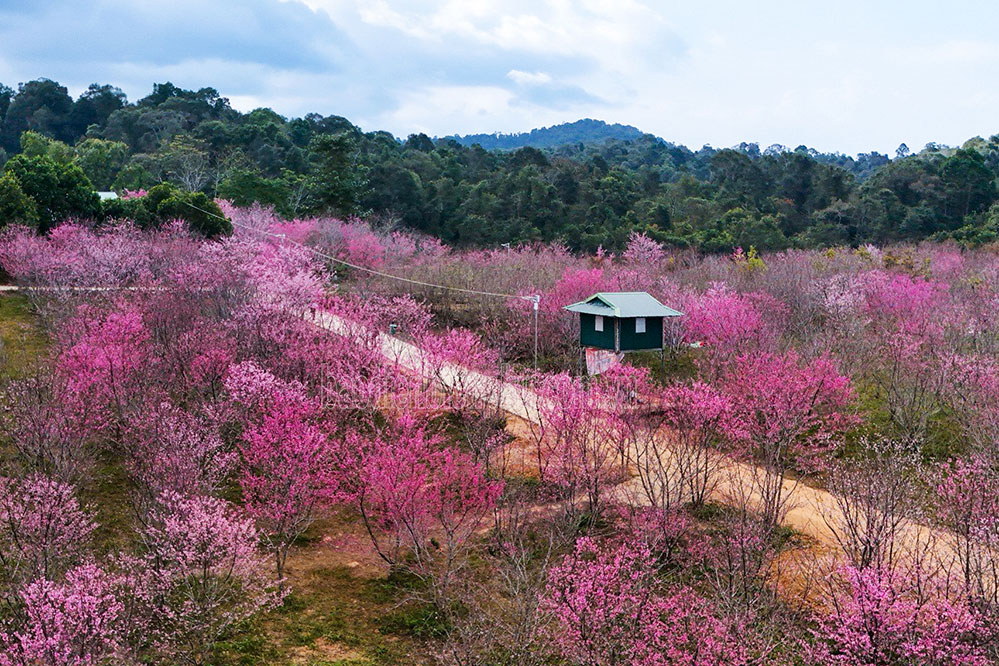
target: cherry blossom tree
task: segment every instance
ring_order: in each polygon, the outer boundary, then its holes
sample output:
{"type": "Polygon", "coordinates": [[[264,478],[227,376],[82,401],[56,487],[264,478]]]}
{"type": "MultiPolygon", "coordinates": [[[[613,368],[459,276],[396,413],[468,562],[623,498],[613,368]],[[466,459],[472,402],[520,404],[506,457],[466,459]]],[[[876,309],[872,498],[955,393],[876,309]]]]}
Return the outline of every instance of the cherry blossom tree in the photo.
{"type": "Polygon", "coordinates": [[[164,492],[172,491],[187,495],[210,495],[218,491],[236,466],[237,456],[225,444],[220,436],[218,419],[205,415],[192,414],[165,402],[150,406],[150,410],[141,414],[129,424],[125,436],[128,443],[125,454],[125,463],[137,485],[139,505],[148,505],[164,492]]]}
{"type": "Polygon", "coordinates": [[[300,386],[283,382],[250,364],[228,378],[227,386],[247,414],[243,436],[239,445],[240,461],[239,481],[247,511],[255,518],[270,543],[274,554],[278,579],[283,579],[284,567],[290,545],[314,522],[319,509],[330,504],[340,496],[341,488],[340,478],[347,464],[345,448],[336,446],[315,402],[306,395],[300,386]]]}
{"type": "Polygon", "coordinates": [[[495,505],[503,489],[503,483],[487,478],[481,466],[473,462],[467,454],[450,447],[442,447],[440,441],[405,417],[394,430],[367,440],[359,436],[354,439],[357,447],[364,450],[356,499],[358,509],[378,554],[391,566],[406,568],[427,583],[433,603],[441,610],[448,610],[450,587],[467,565],[467,557],[473,545],[473,536],[495,505]]]}
{"type": "Polygon", "coordinates": [[[733,616],[741,618],[746,622],[763,619],[774,620],[779,616],[778,594],[775,565],[778,561],[779,551],[775,544],[775,527],[761,520],[744,508],[747,503],[741,496],[737,502],[741,506],[720,521],[721,532],[715,540],[695,542],[688,550],[694,561],[701,564],[717,604],[733,616]]]}
{"type": "Polygon", "coordinates": [[[64,582],[58,583],[41,577],[27,585],[20,594],[25,618],[21,626],[0,628],[0,666],[34,666],[41,663],[50,666],[98,666],[123,653],[121,620],[125,610],[118,596],[118,581],[93,564],[86,564],[67,572],[64,582]]]}
{"type": "Polygon", "coordinates": [[[133,307],[123,307],[119,310],[104,313],[88,307],[81,307],[63,330],[62,350],[56,360],[56,371],[70,398],[79,402],[88,401],[97,408],[114,435],[118,434],[123,423],[148,396],[150,386],[142,379],[147,375],[155,361],[150,355],[150,339],[140,311],[133,307]]]}
{"type": "Polygon", "coordinates": [[[161,496],[158,508],[151,513],[141,535],[144,552],[138,557],[124,557],[123,566],[132,572],[129,603],[138,607],[139,622],[147,622],[139,652],[149,652],[171,663],[204,664],[211,658],[213,646],[225,632],[262,610],[278,605],[286,593],[275,582],[266,557],[258,551],[259,536],[250,518],[241,517],[230,503],[211,497],[188,497],[170,493],[161,496]]]}
{"type": "Polygon", "coordinates": [[[894,569],[906,547],[901,537],[906,527],[921,518],[920,499],[915,482],[919,462],[901,443],[889,441],[864,441],[862,451],[857,459],[831,465],[827,475],[828,486],[834,502],[818,508],[820,513],[852,567],[861,569],[872,566],[878,569],[894,569]]]}
{"type": "Polygon", "coordinates": [[[81,508],[72,486],[36,474],[22,479],[0,477],[0,587],[8,594],[24,582],[39,578],[54,578],[78,561],[85,552],[90,535],[96,526],[88,512],[81,508]]]}
{"type": "Polygon", "coordinates": [[[948,380],[945,389],[945,397],[969,442],[978,454],[993,457],[999,454],[999,366],[995,358],[979,354],[955,354],[946,360],[948,380]]]}
{"type": "Polygon", "coordinates": [[[563,373],[543,377],[536,385],[534,392],[537,418],[530,425],[541,480],[555,483],[561,491],[563,508],[570,521],[579,518],[582,512],[595,519],[601,511],[606,488],[611,481],[619,475],[618,449],[607,436],[610,431],[605,406],[606,394],[594,385],[586,387],[581,380],[563,373]]]}
{"type": "Polygon", "coordinates": [[[9,382],[2,396],[6,409],[2,423],[4,430],[24,465],[30,469],[69,483],[77,482],[92,467],[94,456],[94,440],[104,426],[104,420],[99,409],[92,404],[89,398],[68,389],[66,381],[53,373],[46,367],[41,367],[27,377],[9,382]]]}
{"type": "Polygon", "coordinates": [[[626,664],[630,662],[635,643],[639,641],[643,618],[651,609],[654,602],[654,562],[648,549],[623,545],[616,549],[601,549],[597,543],[588,537],[582,537],[577,541],[574,551],[550,571],[546,602],[556,619],[557,630],[552,634],[562,650],[577,662],[589,665],[626,664]]]}
{"type": "MultiPolygon", "coordinates": [[[[155,236],[148,235],[129,224],[117,225],[99,232],[75,223],[67,223],[54,228],[46,237],[39,237],[31,230],[21,227],[7,227],[0,238],[0,264],[21,284],[31,287],[132,287],[149,286],[155,274],[148,240],[179,235],[177,227],[168,229],[155,236]]],[[[43,293],[35,292],[33,296],[42,297],[43,293]]]]}
{"type": "Polygon", "coordinates": [[[947,375],[940,355],[946,347],[945,324],[955,317],[955,309],[947,307],[947,283],[880,271],[870,271],[858,277],[857,286],[865,298],[866,313],[870,320],[869,327],[874,334],[866,351],[867,375],[878,386],[883,404],[900,437],[918,445],[924,440],[929,418],[938,411],[947,375]]]}
{"type": "Polygon", "coordinates": [[[790,488],[786,487],[787,473],[792,469],[808,471],[820,463],[820,455],[835,445],[837,436],[855,422],[849,411],[852,394],[849,380],[838,373],[833,362],[823,357],[804,364],[793,351],[782,355],[760,354],[739,357],[723,381],[724,390],[733,398],[742,426],[749,435],[748,455],[761,466],[752,479],[760,501],[759,511],[770,525],[778,525],[786,511],[790,488]]]}
{"type": "Polygon", "coordinates": [[[934,486],[932,505],[938,523],[947,529],[947,535],[958,561],[966,595],[980,608],[999,618],[999,472],[992,460],[979,454],[966,459],[958,459],[940,466],[930,475],[934,486]]]}
{"type": "Polygon", "coordinates": [[[294,378],[308,385],[321,399],[324,405],[372,413],[391,404],[389,396],[405,393],[413,409],[421,409],[431,399],[431,393],[422,389],[413,358],[407,355],[405,345],[388,345],[384,335],[392,323],[396,324],[398,334],[419,340],[424,334],[430,316],[422,306],[411,298],[386,299],[378,297],[362,298],[354,294],[350,297],[332,297],[324,299],[317,311],[316,317],[331,317],[325,321],[333,330],[327,330],[304,321],[297,326],[281,325],[281,330],[290,333],[283,347],[282,362],[273,365],[285,377],[294,378]],[[394,352],[386,358],[386,349],[394,352]]]}
{"type": "Polygon", "coordinates": [[[705,343],[706,370],[713,373],[720,371],[739,355],[759,350],[772,351],[778,331],[766,314],[763,306],[769,305],[772,310],[778,306],[773,303],[764,303],[761,294],[741,294],[721,283],[712,285],[706,292],[689,300],[682,322],[687,340],[693,343],[705,343]]]}
{"type": "Polygon", "coordinates": [[[816,642],[811,655],[819,665],[858,666],[872,664],[911,664],[917,666],[942,666],[946,665],[983,666],[991,663],[986,649],[994,637],[988,627],[966,604],[939,596],[921,600],[911,586],[913,582],[899,573],[870,567],[859,569],[846,567],[840,573],[832,594],[830,614],[819,618],[814,634],[816,642]],[[846,587],[841,592],[835,587],[846,587]]]}
{"type": "Polygon", "coordinates": [[[640,441],[635,448],[634,463],[645,499],[653,506],[668,513],[687,502],[699,507],[705,502],[718,482],[718,473],[723,462],[721,451],[731,443],[742,443],[748,436],[736,415],[732,398],[702,382],[673,385],[662,391],[659,404],[661,411],[660,422],[665,429],[661,431],[657,429],[653,436],[640,441]]]}
{"type": "Polygon", "coordinates": [[[629,263],[645,269],[654,269],[666,258],[666,251],[662,244],[650,238],[645,233],[633,232],[629,235],[629,241],[627,247],[622,256],[629,263]]]}
{"type": "Polygon", "coordinates": [[[550,571],[545,605],[554,616],[553,640],[563,654],[577,663],[595,666],[626,664],[630,666],[657,666],[671,664],[698,666],[747,663],[746,642],[733,640],[736,634],[713,614],[709,604],[689,589],[665,590],[657,583],[654,559],[646,547],[625,543],[603,548],[587,536],[578,540],[574,551],[550,571]]]}
{"type": "Polygon", "coordinates": [[[460,410],[481,403],[495,403],[498,384],[487,373],[495,373],[498,363],[498,354],[486,346],[480,337],[468,329],[450,329],[442,335],[425,334],[420,341],[422,368],[421,374],[433,381],[433,389],[440,391],[446,396],[452,409],[460,410]]]}
{"type": "Polygon", "coordinates": [[[483,550],[478,553],[489,566],[489,579],[473,576],[464,578],[456,596],[462,612],[451,617],[451,627],[444,648],[450,662],[471,666],[482,663],[503,654],[508,663],[541,666],[552,661],[553,651],[548,637],[551,615],[542,605],[549,569],[561,549],[571,544],[575,532],[560,521],[552,521],[537,513],[535,489],[527,484],[508,484],[493,513],[493,522],[483,550]]]}

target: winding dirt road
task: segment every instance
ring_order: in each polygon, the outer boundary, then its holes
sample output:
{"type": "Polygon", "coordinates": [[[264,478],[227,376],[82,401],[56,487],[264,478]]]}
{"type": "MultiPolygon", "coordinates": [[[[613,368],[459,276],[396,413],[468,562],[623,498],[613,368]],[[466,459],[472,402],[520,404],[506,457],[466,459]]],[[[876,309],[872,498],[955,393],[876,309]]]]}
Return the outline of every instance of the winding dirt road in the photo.
{"type": "MultiPolygon", "coordinates": [[[[827,491],[809,486],[792,479],[784,480],[784,493],[789,499],[790,508],[784,517],[784,524],[831,549],[839,546],[833,527],[842,525],[844,516],[837,498],[827,491]]],[[[524,387],[496,379],[455,364],[437,365],[435,378],[451,388],[474,386],[499,404],[505,412],[536,425],[539,421],[537,396],[524,387]]],[[[713,497],[723,503],[734,504],[737,498],[747,498],[750,503],[761,503],[753,479],[768,472],[749,464],[720,456],[718,478],[713,497]]],[[[421,348],[390,335],[379,333],[378,343],[385,358],[414,373],[423,374],[427,366],[421,348]]],[[[951,551],[945,533],[914,522],[905,522],[900,530],[899,541],[902,545],[909,544],[914,548],[933,539],[938,554],[945,555],[951,551]]],[[[339,335],[354,336],[354,325],[328,312],[306,313],[307,320],[319,327],[339,335]]],[[[636,503],[644,503],[644,496],[637,478],[632,478],[620,486],[618,491],[636,503]]]]}

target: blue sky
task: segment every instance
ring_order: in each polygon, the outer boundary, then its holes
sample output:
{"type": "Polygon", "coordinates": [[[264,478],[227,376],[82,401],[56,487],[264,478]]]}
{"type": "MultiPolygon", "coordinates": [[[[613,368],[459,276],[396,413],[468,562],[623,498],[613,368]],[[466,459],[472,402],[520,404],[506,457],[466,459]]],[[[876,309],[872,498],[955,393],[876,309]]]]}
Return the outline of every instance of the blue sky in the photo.
{"type": "Polygon", "coordinates": [[[630,0],[414,0],[0,0],[0,81],[12,86],[43,75],[61,81],[76,95],[93,82],[118,84],[134,100],[150,92],[152,83],[169,80],[184,87],[216,86],[241,111],[266,105],[289,117],[312,111],[345,116],[366,130],[385,129],[397,135],[519,131],[587,117],[628,124],[690,146],[730,146],[745,140],[855,153],[874,149],[891,153],[901,141],[916,149],[930,140],[955,145],[970,137],[999,131],[999,4],[977,1],[727,1],[677,2],[630,0]]]}

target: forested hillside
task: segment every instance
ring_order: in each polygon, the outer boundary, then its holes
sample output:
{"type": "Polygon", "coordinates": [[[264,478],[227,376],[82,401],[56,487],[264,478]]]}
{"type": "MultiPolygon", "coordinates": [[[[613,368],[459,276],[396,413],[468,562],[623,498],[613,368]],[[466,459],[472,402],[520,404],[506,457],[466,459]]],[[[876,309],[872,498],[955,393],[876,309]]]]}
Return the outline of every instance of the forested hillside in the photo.
{"type": "Polygon", "coordinates": [[[994,241],[999,229],[996,178],[999,173],[999,137],[970,139],[959,149],[930,145],[914,155],[902,145],[894,159],[876,152],[851,156],[745,143],[733,148],[692,150],[646,134],[588,144],[578,139],[601,128],[588,121],[507,137],[487,135],[479,141],[501,149],[534,138],[550,147],[494,151],[451,138],[433,140],[421,133],[401,140],[384,131],[363,132],[344,117],[313,114],[288,120],[268,108],[240,114],[216,89],[185,90],[168,83],[154,85],[152,94],[132,103],[112,85],[93,85],[75,101],[59,83],[41,78],[12,88],[0,85],[0,163],[6,163],[0,185],[0,219],[27,222],[43,228],[68,216],[93,218],[130,216],[149,226],[169,216],[178,206],[202,208],[218,197],[243,205],[258,201],[286,216],[327,214],[368,216],[376,225],[401,226],[432,234],[451,244],[470,246],[561,240],[574,250],[622,250],[631,232],[641,232],[662,243],[716,253],[753,245],[759,250],[952,238],[968,245],[994,241]],[[164,210],[139,210],[140,204],[98,204],[86,181],[98,190],[145,190],[165,181],[172,185],[155,199],[164,210]]]}
{"type": "Polygon", "coordinates": [[[530,131],[509,134],[497,133],[490,134],[452,135],[445,138],[454,140],[465,147],[477,144],[488,150],[512,150],[524,147],[545,148],[554,148],[567,144],[581,143],[586,144],[603,142],[610,139],[625,140],[633,140],[643,137],[644,133],[632,126],[619,124],[608,124],[602,121],[590,119],[584,119],[569,123],[564,123],[554,126],[534,129],[530,131]]]}

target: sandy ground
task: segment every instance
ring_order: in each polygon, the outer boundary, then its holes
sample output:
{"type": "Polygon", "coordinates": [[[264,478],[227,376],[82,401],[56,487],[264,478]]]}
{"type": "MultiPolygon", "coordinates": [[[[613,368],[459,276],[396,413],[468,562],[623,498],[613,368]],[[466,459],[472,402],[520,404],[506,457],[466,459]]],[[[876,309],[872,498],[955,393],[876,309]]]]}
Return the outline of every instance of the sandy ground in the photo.
{"type": "MultiPolygon", "coordinates": [[[[538,423],[538,398],[526,388],[498,380],[458,365],[450,364],[439,370],[439,380],[451,387],[480,392],[484,398],[494,400],[509,415],[508,428],[520,441],[511,448],[511,465],[526,469],[533,466],[529,442],[530,422],[538,423]]],[[[784,492],[789,499],[789,509],[783,519],[785,525],[831,549],[838,545],[832,526],[841,525],[843,514],[836,497],[827,491],[809,486],[794,479],[786,479],[784,483],[784,492]]],[[[734,504],[737,497],[748,497],[750,503],[759,503],[753,479],[768,473],[759,467],[719,455],[718,483],[711,497],[723,503],[734,504]]],[[[379,343],[386,358],[415,373],[425,373],[426,364],[422,352],[418,347],[387,334],[379,334],[379,343]]],[[[942,556],[949,550],[945,533],[910,521],[903,526],[899,541],[915,548],[932,540],[942,556]]],[[[317,326],[341,335],[351,335],[353,325],[327,312],[307,313],[306,318],[317,326]]],[[[631,478],[618,489],[622,496],[641,503],[642,493],[637,478],[631,478]]]]}

